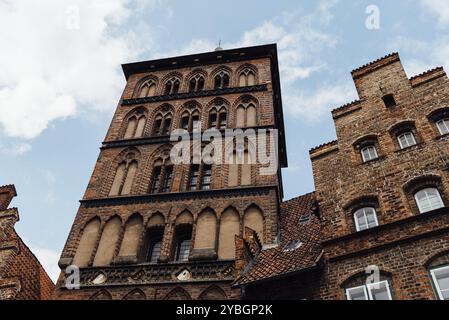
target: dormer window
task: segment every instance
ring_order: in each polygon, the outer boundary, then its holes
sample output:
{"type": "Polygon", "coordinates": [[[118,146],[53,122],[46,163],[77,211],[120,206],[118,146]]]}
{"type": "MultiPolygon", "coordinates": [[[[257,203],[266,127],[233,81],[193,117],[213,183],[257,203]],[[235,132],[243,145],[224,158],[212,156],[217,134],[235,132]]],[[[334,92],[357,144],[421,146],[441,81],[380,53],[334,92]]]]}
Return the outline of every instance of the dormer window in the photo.
{"type": "Polygon", "coordinates": [[[376,149],[375,145],[369,145],[367,146],[362,148],[361,151],[363,162],[368,162],[377,159],[378,157],[377,149],[376,149]]]}
{"type": "Polygon", "coordinates": [[[389,95],[385,95],[382,99],[384,103],[387,108],[391,108],[395,106],[396,106],[396,102],[394,97],[393,94],[387,94],[389,95]]]}

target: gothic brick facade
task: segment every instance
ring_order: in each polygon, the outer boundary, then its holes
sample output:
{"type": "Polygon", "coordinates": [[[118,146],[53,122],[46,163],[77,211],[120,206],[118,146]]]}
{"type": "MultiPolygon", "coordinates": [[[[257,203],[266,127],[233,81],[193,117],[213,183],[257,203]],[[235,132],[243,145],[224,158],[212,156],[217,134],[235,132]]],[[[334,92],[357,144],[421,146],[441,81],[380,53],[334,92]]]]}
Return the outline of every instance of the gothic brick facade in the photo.
{"type": "MultiPolygon", "coordinates": [[[[438,282],[449,262],[449,182],[448,170],[449,96],[448,79],[443,69],[438,68],[412,78],[407,77],[397,54],[392,54],[353,71],[353,77],[360,99],[332,111],[337,133],[337,140],[310,150],[316,192],[284,202],[280,169],[287,166],[276,45],[268,45],[128,64],[123,66],[127,83],[105,139],[96,165],[59,262],[62,271],[55,294],[58,299],[372,299],[433,299],[445,297],[438,282]],[[213,127],[218,128],[221,134],[232,128],[277,129],[279,169],[273,175],[260,175],[261,165],[197,164],[173,164],[169,157],[173,144],[169,135],[174,129],[185,129],[194,135],[213,127]],[[64,272],[71,264],[80,267],[80,290],[68,290],[65,285],[69,275],[64,272]],[[375,280],[367,283],[367,277],[375,280]]],[[[242,153],[250,155],[252,146],[248,143],[242,153]]]]}
{"type": "Polygon", "coordinates": [[[16,190],[12,184],[7,186],[0,186],[0,300],[47,300],[52,298],[53,293],[55,286],[37,259],[15,231],[14,226],[19,219],[17,208],[8,208],[11,201],[16,195],[16,190]]]}
{"type": "MultiPolygon", "coordinates": [[[[235,235],[242,236],[246,227],[256,230],[261,242],[266,245],[276,243],[279,231],[279,213],[282,196],[280,168],[270,175],[260,175],[258,169],[264,165],[232,165],[215,163],[208,169],[205,164],[173,164],[169,157],[173,144],[170,140],[170,133],[177,129],[186,129],[190,134],[214,127],[224,136],[225,128],[279,129],[278,157],[282,166],[286,166],[284,133],[276,46],[269,45],[129,64],[123,66],[127,83],[105,139],[96,165],[60,260],[62,270],[72,264],[81,267],[81,290],[66,290],[64,274],[60,278],[55,297],[59,299],[102,299],[106,298],[123,299],[138,297],[151,299],[194,298],[240,299],[240,289],[231,286],[238,275],[234,265],[235,255],[235,235]]],[[[244,153],[250,153],[253,146],[247,143],[244,153]]],[[[228,157],[226,153],[227,140],[223,145],[223,158],[228,157]]]]}

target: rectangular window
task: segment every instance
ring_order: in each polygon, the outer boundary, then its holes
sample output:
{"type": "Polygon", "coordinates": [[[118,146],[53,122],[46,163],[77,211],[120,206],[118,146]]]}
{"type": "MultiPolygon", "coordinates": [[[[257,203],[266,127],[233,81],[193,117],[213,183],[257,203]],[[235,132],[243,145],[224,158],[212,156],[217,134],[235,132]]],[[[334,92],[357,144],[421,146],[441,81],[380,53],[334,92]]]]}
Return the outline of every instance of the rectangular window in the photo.
{"type": "Polygon", "coordinates": [[[191,168],[190,176],[189,177],[188,190],[194,191],[197,190],[197,186],[199,175],[199,166],[197,165],[193,165],[191,168]]]}
{"type": "Polygon", "coordinates": [[[163,192],[166,193],[171,191],[171,187],[173,175],[173,167],[170,166],[165,168],[164,183],[163,188],[163,192]]]}
{"type": "Polygon", "coordinates": [[[439,300],[449,300],[449,266],[445,266],[447,267],[443,267],[431,270],[431,274],[434,285],[438,295],[439,300]]]}
{"type": "Polygon", "coordinates": [[[227,114],[225,113],[220,113],[219,120],[219,125],[220,129],[226,129],[227,125],[227,114]]]}
{"type": "Polygon", "coordinates": [[[155,167],[154,169],[152,178],[150,186],[150,193],[152,193],[153,194],[158,192],[159,186],[159,182],[161,171],[161,167],[155,167]]]}
{"type": "Polygon", "coordinates": [[[211,186],[212,176],[212,167],[209,165],[205,165],[203,170],[203,174],[201,184],[201,189],[204,190],[209,190],[211,186]]]}

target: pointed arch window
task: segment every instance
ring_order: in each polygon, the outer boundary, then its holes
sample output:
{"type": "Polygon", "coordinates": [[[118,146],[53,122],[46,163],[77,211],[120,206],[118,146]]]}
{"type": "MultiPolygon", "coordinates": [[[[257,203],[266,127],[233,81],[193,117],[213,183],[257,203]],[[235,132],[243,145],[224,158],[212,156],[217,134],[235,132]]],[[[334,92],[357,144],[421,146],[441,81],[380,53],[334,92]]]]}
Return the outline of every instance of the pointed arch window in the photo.
{"type": "Polygon", "coordinates": [[[199,92],[204,90],[205,82],[205,81],[203,76],[198,74],[199,75],[194,76],[189,82],[189,92],[199,92]]]}
{"type": "Polygon", "coordinates": [[[240,73],[239,78],[239,86],[241,87],[250,86],[254,86],[256,81],[256,79],[255,74],[253,70],[249,68],[246,68],[240,73]]]}
{"type": "Polygon", "coordinates": [[[133,183],[134,178],[138,168],[138,163],[136,159],[134,154],[131,153],[126,156],[126,159],[121,162],[117,167],[114,179],[109,195],[112,196],[122,195],[126,195],[130,194],[133,183]]]}
{"type": "Polygon", "coordinates": [[[143,136],[147,120],[146,116],[140,112],[139,112],[134,115],[131,116],[128,120],[128,121],[124,136],[124,139],[128,139],[139,138],[143,136]]]}
{"type": "Polygon", "coordinates": [[[141,85],[140,90],[138,97],[141,98],[150,97],[155,95],[156,91],[156,83],[152,80],[147,80],[141,85]]]}
{"type": "Polygon", "coordinates": [[[176,77],[172,77],[171,79],[167,80],[167,82],[165,84],[164,91],[164,95],[171,95],[176,94],[179,92],[180,84],[180,80],[176,77]]]}
{"type": "Polygon", "coordinates": [[[227,111],[225,107],[224,106],[220,108],[216,107],[215,107],[210,111],[209,116],[209,128],[212,128],[223,129],[227,128],[227,111]]]}
{"type": "Polygon", "coordinates": [[[192,235],[193,217],[191,213],[186,211],[181,213],[176,220],[175,224],[174,247],[174,252],[173,256],[175,261],[180,262],[185,262],[189,260],[190,251],[192,240],[192,235]]]}
{"type": "Polygon", "coordinates": [[[220,71],[214,78],[214,89],[224,89],[229,87],[230,82],[230,78],[229,74],[225,71],[220,71]]]}
{"type": "Polygon", "coordinates": [[[229,156],[228,161],[229,170],[228,177],[228,187],[247,186],[252,184],[252,169],[254,161],[254,157],[250,149],[249,151],[247,144],[244,148],[238,148],[229,156]]]}
{"type": "Polygon", "coordinates": [[[160,193],[167,193],[171,192],[174,168],[169,158],[168,157],[164,159],[161,158],[155,161],[149,189],[149,193],[153,194],[160,193]]]}
{"type": "Polygon", "coordinates": [[[167,113],[165,114],[159,113],[156,117],[153,128],[153,135],[169,135],[170,133],[172,122],[172,115],[171,113],[167,113]]]}
{"type": "MultiPolygon", "coordinates": [[[[213,173],[212,169],[212,165],[201,162],[201,164],[191,164],[186,189],[190,191],[203,190],[210,190],[212,187],[212,177],[213,173]]],[[[194,163],[193,158],[190,163],[194,163]]]]}
{"type": "Polygon", "coordinates": [[[258,123],[257,118],[257,111],[256,106],[254,102],[249,102],[245,103],[240,103],[237,108],[236,119],[236,127],[239,128],[249,127],[253,127],[257,126],[258,123]]]}
{"type": "Polygon", "coordinates": [[[193,109],[195,110],[188,112],[190,111],[186,110],[182,113],[180,121],[180,128],[186,130],[190,132],[194,131],[201,130],[201,118],[200,113],[198,109],[193,109]]]}

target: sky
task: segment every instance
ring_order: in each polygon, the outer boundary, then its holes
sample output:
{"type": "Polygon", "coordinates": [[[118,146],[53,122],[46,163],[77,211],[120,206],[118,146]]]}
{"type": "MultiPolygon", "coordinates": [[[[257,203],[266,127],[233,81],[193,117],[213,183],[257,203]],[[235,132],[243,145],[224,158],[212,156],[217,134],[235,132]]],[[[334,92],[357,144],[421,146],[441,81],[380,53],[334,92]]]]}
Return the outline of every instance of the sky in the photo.
{"type": "Polygon", "coordinates": [[[294,0],[271,1],[265,0],[213,1],[207,0],[0,0],[0,38],[2,45],[0,58],[0,185],[15,184],[19,195],[11,205],[19,208],[21,221],[16,224],[17,231],[40,260],[53,279],[58,278],[58,260],[98,156],[101,145],[125,84],[121,68],[122,63],[194,53],[212,51],[221,39],[223,49],[272,43],[278,44],[289,166],[283,172],[285,200],[314,190],[313,180],[308,151],[313,147],[336,138],[330,110],[358,98],[349,71],[392,52],[399,52],[408,75],[412,76],[441,65],[449,71],[449,0],[352,1],[346,0],[326,0],[316,1],[294,0]]]}

